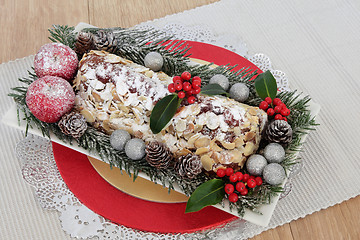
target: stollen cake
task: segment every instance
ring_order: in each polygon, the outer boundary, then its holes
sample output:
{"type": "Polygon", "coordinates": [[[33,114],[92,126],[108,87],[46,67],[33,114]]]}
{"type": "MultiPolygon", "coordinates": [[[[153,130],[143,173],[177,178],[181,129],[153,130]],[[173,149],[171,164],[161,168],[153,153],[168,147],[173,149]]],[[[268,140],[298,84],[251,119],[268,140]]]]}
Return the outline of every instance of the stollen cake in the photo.
{"type": "Polygon", "coordinates": [[[256,152],[260,143],[262,132],[267,122],[267,114],[259,108],[246,105],[222,96],[208,96],[199,94],[195,103],[190,105],[182,104],[173,118],[159,134],[153,134],[149,125],[151,111],[158,100],[170,94],[166,86],[172,82],[172,78],[162,72],[154,72],[148,68],[118,56],[102,51],[91,51],[83,56],[79,64],[78,74],[74,81],[74,86],[77,91],[75,103],[75,107],[86,119],[92,126],[108,134],[118,129],[124,129],[134,136],[142,139],[146,142],[156,141],[164,143],[176,157],[190,153],[200,156],[203,167],[206,171],[215,171],[219,168],[228,166],[239,168],[243,166],[248,156],[256,152]]]}

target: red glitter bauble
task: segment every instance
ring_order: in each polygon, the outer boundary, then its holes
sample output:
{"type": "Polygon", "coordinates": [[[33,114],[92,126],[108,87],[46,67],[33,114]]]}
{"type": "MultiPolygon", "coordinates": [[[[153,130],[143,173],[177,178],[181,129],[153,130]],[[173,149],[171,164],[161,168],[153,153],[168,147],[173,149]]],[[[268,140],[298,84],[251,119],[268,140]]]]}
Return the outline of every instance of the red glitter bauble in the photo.
{"type": "Polygon", "coordinates": [[[50,43],[42,46],[38,52],[35,56],[34,61],[34,68],[36,73],[38,77],[48,76],[56,76],[61,77],[67,80],[71,80],[74,76],[76,72],[78,64],[78,59],[76,53],[69,47],[63,44],[59,43],[50,43]]]}
{"type": "Polygon", "coordinates": [[[34,116],[40,120],[44,122],[53,123],[59,121],[62,116],[73,108],[75,100],[75,94],[69,82],[62,78],[54,76],[46,76],[41,78],[40,78],[29,85],[28,90],[26,96],[26,103],[29,109],[34,116]]]}

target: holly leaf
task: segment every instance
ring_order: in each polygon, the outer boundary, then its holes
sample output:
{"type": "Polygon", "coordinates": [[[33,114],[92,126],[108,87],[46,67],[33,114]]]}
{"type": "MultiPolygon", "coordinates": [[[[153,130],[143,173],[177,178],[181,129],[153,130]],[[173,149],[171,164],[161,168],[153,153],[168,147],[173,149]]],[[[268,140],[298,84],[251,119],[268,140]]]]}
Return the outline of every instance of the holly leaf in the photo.
{"type": "Polygon", "coordinates": [[[222,95],[229,96],[229,94],[218,84],[208,84],[201,88],[201,93],[209,96],[218,95],[222,95]]]}
{"type": "Polygon", "coordinates": [[[167,124],[172,118],[175,114],[179,105],[182,99],[178,98],[179,97],[175,94],[171,94],[163,98],[157,102],[152,111],[150,118],[150,128],[154,134],[156,134],[160,132],[167,124]]]}
{"type": "Polygon", "coordinates": [[[193,192],[188,201],[186,207],[185,213],[194,212],[198,211],[207,206],[214,205],[218,203],[223,199],[225,195],[225,191],[224,189],[225,183],[223,180],[219,179],[212,179],[202,184],[193,192]]]}
{"type": "Polygon", "coordinates": [[[257,78],[255,80],[255,87],[256,91],[260,98],[264,100],[267,97],[271,97],[269,98],[273,99],[276,97],[277,91],[277,85],[276,81],[274,77],[268,69],[266,72],[259,74],[257,78]]]}

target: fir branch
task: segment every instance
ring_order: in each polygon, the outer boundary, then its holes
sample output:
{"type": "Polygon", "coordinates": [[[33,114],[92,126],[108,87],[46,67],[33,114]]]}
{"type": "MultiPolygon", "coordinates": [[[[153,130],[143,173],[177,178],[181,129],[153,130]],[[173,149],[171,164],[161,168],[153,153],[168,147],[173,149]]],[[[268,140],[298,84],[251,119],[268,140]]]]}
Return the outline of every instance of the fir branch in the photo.
{"type": "Polygon", "coordinates": [[[68,46],[73,49],[74,48],[74,44],[76,40],[75,38],[76,34],[74,30],[75,29],[74,27],[70,27],[67,25],[64,26],[60,25],[52,25],[53,28],[48,30],[50,34],[50,35],[49,39],[53,42],[59,42],[63,44],[68,46]]]}

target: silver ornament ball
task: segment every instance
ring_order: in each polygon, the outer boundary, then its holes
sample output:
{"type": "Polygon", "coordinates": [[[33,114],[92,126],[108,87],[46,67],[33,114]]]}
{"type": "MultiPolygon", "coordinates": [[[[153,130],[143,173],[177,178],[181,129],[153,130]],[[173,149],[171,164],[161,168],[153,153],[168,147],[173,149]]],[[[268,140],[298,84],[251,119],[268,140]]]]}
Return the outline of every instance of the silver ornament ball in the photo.
{"type": "Polygon", "coordinates": [[[163,64],[163,59],[162,55],[157,52],[150,52],[145,56],[144,61],[144,65],[154,71],[158,71],[162,68],[163,64]]]}
{"type": "Polygon", "coordinates": [[[286,177],[285,171],[283,167],[280,164],[276,163],[269,163],[264,169],[263,173],[263,177],[264,181],[271,185],[277,185],[282,183],[286,177]]]}
{"type": "Polygon", "coordinates": [[[248,172],[252,175],[258,176],[262,174],[263,170],[267,164],[267,162],[265,158],[261,155],[257,154],[252,154],[248,159],[246,163],[246,167],[248,172]]]}
{"type": "Polygon", "coordinates": [[[269,163],[279,163],[283,161],[285,157],[285,151],[281,144],[275,143],[271,143],[267,145],[264,150],[264,156],[269,163]]]}
{"type": "Polygon", "coordinates": [[[125,152],[128,157],[133,160],[138,160],[142,159],[145,155],[145,142],[141,139],[137,138],[133,138],[126,143],[125,148],[125,152]]]}
{"type": "Polygon", "coordinates": [[[247,100],[248,99],[250,90],[249,89],[244,83],[237,83],[233,85],[232,85],[229,92],[231,98],[235,99],[236,101],[243,102],[247,100]]]}
{"type": "Polygon", "coordinates": [[[125,130],[119,129],[120,130],[116,130],[111,134],[110,139],[110,143],[113,148],[117,150],[122,151],[123,150],[125,145],[131,138],[130,134],[125,130]]]}
{"type": "Polygon", "coordinates": [[[210,84],[219,84],[226,92],[228,89],[230,84],[228,78],[225,76],[221,74],[218,74],[214,75],[214,76],[210,78],[209,83],[210,84]]]}

